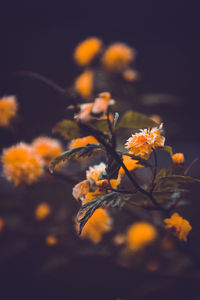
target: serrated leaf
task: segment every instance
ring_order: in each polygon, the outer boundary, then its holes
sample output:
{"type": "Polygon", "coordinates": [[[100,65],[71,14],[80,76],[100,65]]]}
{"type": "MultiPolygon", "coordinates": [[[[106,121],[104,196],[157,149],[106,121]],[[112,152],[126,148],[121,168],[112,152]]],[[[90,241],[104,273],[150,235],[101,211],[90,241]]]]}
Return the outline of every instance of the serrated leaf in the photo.
{"type": "Polygon", "coordinates": [[[180,186],[184,184],[200,183],[200,179],[194,178],[194,177],[178,175],[167,175],[169,176],[165,176],[157,178],[156,181],[155,191],[162,191],[163,188],[170,187],[175,190],[180,186]]]}
{"type": "Polygon", "coordinates": [[[134,130],[146,128],[153,127],[157,126],[157,124],[145,115],[134,111],[127,111],[122,117],[118,123],[117,126],[117,128],[129,128],[134,130]]]}
{"type": "Polygon", "coordinates": [[[67,119],[55,124],[57,125],[53,128],[53,132],[59,133],[61,136],[68,140],[74,139],[77,138],[84,136],[83,132],[82,131],[77,123],[77,122],[71,120],[67,120],[67,119]]]}

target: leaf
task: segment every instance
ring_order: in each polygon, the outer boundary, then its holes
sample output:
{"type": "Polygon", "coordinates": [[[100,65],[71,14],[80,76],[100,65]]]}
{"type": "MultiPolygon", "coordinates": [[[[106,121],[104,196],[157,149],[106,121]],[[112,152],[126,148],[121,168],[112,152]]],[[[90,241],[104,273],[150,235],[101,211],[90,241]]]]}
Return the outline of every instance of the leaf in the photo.
{"type": "Polygon", "coordinates": [[[94,129],[98,130],[102,132],[107,132],[109,131],[107,119],[102,119],[92,118],[87,124],[94,129]]]}
{"type": "Polygon", "coordinates": [[[146,128],[153,127],[157,126],[157,124],[145,115],[134,111],[127,111],[122,117],[118,123],[117,128],[129,128],[134,130],[146,128]]]}
{"type": "Polygon", "coordinates": [[[84,136],[84,134],[77,123],[74,121],[65,119],[65,120],[62,121],[56,124],[57,125],[53,128],[53,132],[59,133],[61,136],[68,140],[69,140],[77,138],[84,136]]]}
{"type": "Polygon", "coordinates": [[[176,189],[181,185],[185,184],[200,183],[200,179],[194,178],[194,177],[178,175],[168,175],[166,176],[160,177],[157,179],[156,177],[156,182],[155,191],[160,191],[164,188],[166,187],[170,187],[174,189],[176,189]]]}
{"type": "Polygon", "coordinates": [[[122,207],[124,203],[124,199],[123,199],[122,195],[116,192],[110,192],[110,193],[103,195],[101,195],[96,198],[95,199],[88,202],[81,207],[77,215],[77,219],[78,218],[84,214],[82,213],[85,213],[83,217],[82,218],[78,220],[80,224],[80,233],[81,233],[84,226],[87,222],[89,219],[99,207],[122,207]]]}
{"type": "Polygon", "coordinates": [[[166,146],[168,145],[162,147],[158,147],[159,150],[163,150],[167,152],[172,156],[173,155],[173,151],[171,146],[166,146]]]}
{"type": "Polygon", "coordinates": [[[70,159],[75,158],[79,158],[88,157],[92,155],[94,150],[100,149],[99,148],[99,144],[93,144],[89,143],[84,147],[78,147],[71,150],[68,150],[64,152],[55,158],[51,163],[49,169],[52,174],[56,165],[61,162],[70,159]]]}

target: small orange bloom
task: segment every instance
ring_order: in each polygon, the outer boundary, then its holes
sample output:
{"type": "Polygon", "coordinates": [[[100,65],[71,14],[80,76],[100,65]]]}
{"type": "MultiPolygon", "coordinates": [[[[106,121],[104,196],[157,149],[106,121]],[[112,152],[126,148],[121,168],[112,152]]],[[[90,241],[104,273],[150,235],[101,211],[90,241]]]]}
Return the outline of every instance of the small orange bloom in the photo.
{"type": "Polygon", "coordinates": [[[87,194],[89,193],[91,185],[90,186],[90,182],[89,180],[85,180],[83,181],[82,181],[77,184],[73,187],[72,194],[75,199],[78,200],[84,201],[86,197],[87,194]]]}
{"type": "Polygon", "coordinates": [[[80,43],[76,48],[74,52],[74,58],[76,62],[79,66],[86,66],[90,64],[91,62],[100,51],[102,46],[102,42],[100,39],[93,37],[89,38],[88,38],[80,43]]]}
{"type": "Polygon", "coordinates": [[[46,219],[51,213],[51,208],[49,204],[47,203],[40,203],[37,207],[35,211],[35,218],[39,221],[46,219]]]}
{"type": "Polygon", "coordinates": [[[46,235],[45,243],[46,241],[46,245],[51,246],[55,246],[58,242],[58,241],[56,237],[52,235],[48,235],[47,237],[46,235]]]}
{"type": "Polygon", "coordinates": [[[33,148],[28,145],[24,143],[20,143],[16,145],[4,150],[2,155],[3,171],[7,179],[13,181],[14,185],[17,186],[21,183],[31,184],[37,181],[43,172],[43,163],[39,156],[35,152],[33,148]]]}
{"type": "MultiPolygon", "coordinates": [[[[136,169],[137,168],[139,168],[144,167],[142,165],[138,164],[138,160],[135,160],[130,157],[131,156],[123,155],[123,162],[126,167],[129,170],[127,171],[132,171],[136,169]]],[[[125,172],[123,168],[121,167],[120,166],[118,180],[119,180],[124,176],[125,172]]]]}
{"type": "Polygon", "coordinates": [[[93,71],[89,70],[85,70],[81,75],[79,75],[75,81],[74,87],[76,92],[81,95],[83,99],[87,99],[91,97],[93,91],[93,87],[94,75],[93,71]]]}
{"type": "Polygon", "coordinates": [[[4,228],[5,222],[4,224],[4,219],[0,217],[0,232],[2,232],[4,228]]]}
{"type": "Polygon", "coordinates": [[[102,62],[104,66],[107,70],[117,72],[115,71],[120,71],[131,63],[135,57],[135,50],[125,44],[121,43],[116,43],[109,46],[104,53],[103,57],[102,58],[102,62]]]}
{"type": "Polygon", "coordinates": [[[165,228],[168,229],[173,229],[174,231],[174,235],[178,237],[179,239],[180,240],[187,241],[187,236],[192,229],[192,227],[189,222],[185,219],[184,219],[177,213],[175,213],[169,218],[164,219],[165,224],[166,222],[165,228]]]}
{"type": "Polygon", "coordinates": [[[83,147],[88,146],[86,145],[90,143],[93,144],[98,144],[98,141],[92,136],[87,136],[85,137],[72,140],[70,144],[69,145],[69,149],[74,149],[79,147],[83,147]]]}
{"type": "MultiPolygon", "coordinates": [[[[101,208],[98,208],[90,218],[87,222],[83,228],[82,232],[80,237],[83,239],[88,239],[92,241],[95,244],[99,243],[101,241],[104,234],[104,233],[109,232],[112,228],[112,221],[106,210],[101,208]]],[[[77,224],[76,228],[78,232],[79,230],[79,225],[77,224]]]]}
{"type": "Polygon", "coordinates": [[[18,106],[17,101],[15,96],[6,96],[2,98],[0,98],[0,126],[1,126],[5,127],[9,125],[12,118],[16,116],[18,106]]]}
{"type": "Polygon", "coordinates": [[[137,80],[138,78],[138,72],[129,68],[127,69],[123,72],[123,76],[126,81],[132,82],[137,80]]]}
{"type": "Polygon", "coordinates": [[[108,106],[114,103],[114,100],[111,99],[111,97],[110,93],[106,92],[103,92],[102,94],[101,92],[95,100],[92,108],[92,113],[97,114],[106,113],[108,109],[108,106]]]}
{"type": "Polygon", "coordinates": [[[93,103],[84,103],[86,104],[81,104],[80,107],[80,112],[73,117],[79,121],[84,122],[85,122],[89,121],[91,118],[91,112],[93,107],[93,103]]]}
{"type": "Polygon", "coordinates": [[[47,137],[38,137],[33,141],[32,145],[37,155],[38,154],[40,156],[44,163],[44,164],[49,165],[49,164],[52,160],[63,152],[63,148],[61,144],[58,140],[47,137]]]}
{"type": "Polygon", "coordinates": [[[151,243],[156,239],[157,235],[157,231],[155,227],[151,224],[146,222],[139,222],[135,223],[129,227],[126,236],[126,242],[128,250],[137,251],[142,249],[151,243]]]}
{"type": "Polygon", "coordinates": [[[86,171],[86,178],[89,179],[93,179],[96,183],[99,179],[99,177],[102,172],[105,172],[106,168],[106,166],[103,162],[98,165],[95,165],[88,168],[90,169],[86,171]]]}
{"type": "Polygon", "coordinates": [[[183,164],[184,162],[184,154],[182,153],[175,153],[172,157],[173,163],[176,164],[183,164]]]}

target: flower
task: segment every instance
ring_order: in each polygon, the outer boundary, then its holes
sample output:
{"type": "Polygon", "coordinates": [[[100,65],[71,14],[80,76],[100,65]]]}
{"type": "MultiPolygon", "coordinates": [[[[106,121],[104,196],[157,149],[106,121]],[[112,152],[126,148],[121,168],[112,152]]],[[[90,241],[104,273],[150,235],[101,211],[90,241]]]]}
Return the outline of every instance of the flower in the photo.
{"type": "Polygon", "coordinates": [[[29,184],[36,182],[43,173],[43,163],[39,156],[37,155],[32,147],[24,143],[20,143],[9,148],[4,150],[2,156],[3,170],[4,174],[8,180],[13,181],[14,185],[17,186],[23,182],[29,184]]]}
{"type": "Polygon", "coordinates": [[[93,105],[93,103],[85,103],[80,105],[80,112],[73,117],[76,119],[78,120],[76,121],[86,122],[90,120],[91,118],[91,113],[93,105]]]}
{"type": "Polygon", "coordinates": [[[160,125],[162,123],[162,119],[161,116],[157,115],[158,114],[154,114],[149,117],[149,118],[157,124],[160,125]]]}
{"type": "Polygon", "coordinates": [[[174,164],[183,164],[184,162],[184,154],[182,153],[176,153],[172,155],[172,160],[174,164]]]}
{"type": "Polygon", "coordinates": [[[137,251],[142,249],[151,243],[156,239],[157,235],[157,231],[155,227],[151,224],[146,222],[139,222],[135,223],[129,227],[126,236],[126,244],[128,249],[133,251],[137,251]]]}
{"type": "Polygon", "coordinates": [[[58,242],[57,238],[56,237],[52,235],[48,235],[48,237],[47,235],[45,239],[46,245],[51,246],[55,246],[58,242]]]}
{"type": "Polygon", "coordinates": [[[86,66],[90,64],[91,62],[100,51],[102,46],[102,41],[99,39],[95,37],[90,37],[92,38],[88,38],[80,43],[79,44],[76,48],[74,52],[74,58],[76,62],[79,66],[86,66]]]}
{"type": "Polygon", "coordinates": [[[4,228],[5,224],[4,220],[1,216],[0,219],[0,232],[2,232],[4,228]]]}
{"type": "Polygon", "coordinates": [[[111,45],[105,50],[105,51],[103,55],[102,60],[103,65],[107,70],[112,71],[120,71],[131,63],[135,57],[135,50],[132,48],[123,43],[115,43],[111,45]]]}
{"type": "Polygon", "coordinates": [[[45,165],[49,165],[49,164],[52,160],[63,152],[63,148],[61,144],[58,140],[47,137],[37,137],[32,143],[32,145],[37,155],[38,154],[40,156],[43,161],[45,165]]]}
{"type": "Polygon", "coordinates": [[[126,69],[123,73],[123,78],[127,81],[132,82],[137,80],[138,78],[138,72],[134,70],[133,70],[130,68],[126,69]]]}
{"type": "Polygon", "coordinates": [[[99,165],[95,165],[88,168],[90,169],[86,171],[86,178],[89,179],[93,179],[96,183],[99,179],[99,177],[101,173],[106,171],[106,167],[105,163],[101,162],[99,165]]]}
{"type": "Polygon", "coordinates": [[[164,219],[165,224],[166,222],[165,228],[168,229],[173,229],[174,231],[174,235],[178,237],[179,239],[180,240],[187,241],[187,236],[192,229],[192,227],[188,221],[180,216],[178,213],[175,213],[169,218],[164,219]]]}
{"type": "MultiPolygon", "coordinates": [[[[124,155],[123,156],[123,162],[126,167],[129,170],[127,171],[132,171],[136,169],[136,168],[140,168],[144,166],[141,165],[137,163],[140,161],[131,158],[130,156],[124,155]]],[[[125,172],[123,168],[121,166],[119,170],[118,180],[119,180],[124,176],[125,172]]]]}
{"type": "Polygon", "coordinates": [[[164,136],[161,135],[162,123],[159,127],[155,127],[151,129],[150,128],[142,130],[141,128],[140,132],[133,135],[127,141],[125,147],[127,149],[129,149],[129,153],[134,154],[132,155],[138,156],[144,159],[149,159],[150,155],[153,150],[151,149],[154,149],[158,147],[163,147],[164,145],[165,140],[164,136]]]}
{"type": "Polygon", "coordinates": [[[9,125],[12,118],[16,116],[18,106],[16,97],[14,96],[6,96],[2,98],[0,98],[0,126],[1,126],[5,127],[9,125]]]}
{"type": "Polygon", "coordinates": [[[94,75],[93,71],[89,70],[85,70],[80,76],[76,78],[74,85],[75,91],[83,97],[81,98],[87,99],[92,96],[93,86],[94,75]]]}
{"type": "MultiPolygon", "coordinates": [[[[106,210],[99,207],[89,219],[83,228],[82,232],[80,237],[83,239],[88,239],[92,241],[95,244],[99,243],[101,241],[104,234],[104,233],[109,232],[112,228],[112,221],[106,210]]],[[[79,227],[77,223],[76,226],[77,232],[79,229],[79,227]]]]}
{"type": "Polygon", "coordinates": [[[46,219],[51,213],[51,208],[49,204],[44,202],[42,203],[40,203],[37,207],[35,211],[35,218],[39,221],[46,219]]]}
{"type": "Polygon", "coordinates": [[[91,185],[89,180],[88,179],[83,181],[82,181],[77,184],[73,187],[72,194],[75,199],[78,200],[84,201],[86,197],[87,194],[89,193],[91,185]]]}
{"type": "Polygon", "coordinates": [[[87,137],[79,138],[72,140],[70,144],[69,145],[69,149],[75,149],[73,148],[83,147],[88,146],[86,145],[90,143],[93,144],[98,144],[98,142],[95,137],[91,136],[85,136],[87,137]]]}
{"type": "Polygon", "coordinates": [[[114,100],[111,99],[111,96],[109,92],[102,92],[104,93],[100,93],[97,98],[96,97],[92,108],[92,113],[95,114],[99,114],[106,113],[108,109],[108,106],[114,104],[114,100]]]}

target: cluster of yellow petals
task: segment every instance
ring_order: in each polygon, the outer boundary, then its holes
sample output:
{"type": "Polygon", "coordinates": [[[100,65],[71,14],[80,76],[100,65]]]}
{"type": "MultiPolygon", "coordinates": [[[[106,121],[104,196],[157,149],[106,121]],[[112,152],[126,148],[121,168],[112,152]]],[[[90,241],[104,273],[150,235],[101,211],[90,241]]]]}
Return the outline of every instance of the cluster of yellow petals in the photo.
{"type": "Polygon", "coordinates": [[[4,228],[5,223],[3,218],[1,216],[0,219],[0,232],[2,232],[4,228]]]}
{"type": "Polygon", "coordinates": [[[69,145],[69,149],[74,149],[79,147],[83,147],[88,146],[86,145],[90,143],[93,144],[98,144],[98,142],[95,137],[91,136],[85,136],[87,137],[79,138],[75,139],[71,141],[69,145]]]}
{"type": "Polygon", "coordinates": [[[38,137],[33,141],[32,145],[36,153],[36,154],[40,156],[44,163],[47,167],[52,160],[63,152],[63,148],[61,144],[58,140],[47,137],[38,137]]]}
{"type": "Polygon", "coordinates": [[[40,203],[36,208],[35,212],[35,216],[36,220],[41,221],[47,218],[51,213],[51,206],[47,203],[43,202],[45,203],[40,203]]]}
{"type": "Polygon", "coordinates": [[[164,219],[165,225],[166,223],[165,228],[168,229],[173,229],[174,231],[174,235],[178,237],[180,240],[187,241],[187,236],[192,229],[192,227],[188,221],[180,216],[178,213],[175,213],[169,218],[164,219]]]}
{"type": "Polygon", "coordinates": [[[75,49],[74,54],[74,58],[76,62],[79,66],[85,66],[89,65],[96,56],[100,51],[102,46],[102,41],[99,39],[95,37],[90,37],[92,38],[88,38],[80,43],[79,44],[75,49]]]}
{"type": "Polygon", "coordinates": [[[58,242],[57,238],[53,235],[48,235],[48,237],[47,235],[45,239],[46,245],[51,247],[56,245],[58,242]]]}
{"type": "Polygon", "coordinates": [[[136,54],[134,49],[123,43],[115,43],[111,45],[105,50],[105,51],[103,55],[102,60],[103,65],[107,70],[112,71],[120,71],[124,68],[128,66],[133,60],[135,58],[135,54],[136,54]]]}
{"type": "MultiPolygon", "coordinates": [[[[109,232],[112,228],[112,220],[105,209],[100,208],[99,207],[89,219],[83,228],[82,232],[80,237],[83,239],[88,239],[92,241],[95,244],[99,243],[102,239],[103,235],[107,232],[109,232]]],[[[79,231],[79,227],[77,223],[77,231],[79,231]]]]}
{"type": "Polygon", "coordinates": [[[89,70],[85,70],[82,74],[77,77],[74,84],[74,88],[77,93],[82,96],[83,99],[87,99],[91,97],[92,95],[93,89],[94,75],[93,71],[89,70]]]}
{"type": "Polygon", "coordinates": [[[102,172],[105,172],[106,168],[106,167],[105,163],[101,162],[99,165],[95,165],[88,168],[90,169],[86,171],[86,178],[89,179],[93,179],[96,183],[99,179],[99,177],[102,172]]]}
{"type": "Polygon", "coordinates": [[[126,236],[126,244],[127,248],[131,251],[136,251],[140,250],[144,248],[155,240],[157,236],[157,231],[155,227],[151,224],[146,222],[139,222],[135,223],[129,227],[126,236]]]}
{"type": "Polygon", "coordinates": [[[16,115],[18,106],[17,101],[15,96],[5,96],[2,98],[0,98],[0,126],[5,127],[9,125],[12,118],[14,118],[16,115]]]}
{"type": "Polygon", "coordinates": [[[151,129],[148,129],[140,130],[140,132],[133,135],[127,141],[125,148],[129,150],[129,153],[142,158],[144,159],[148,159],[149,158],[151,153],[155,148],[164,146],[165,140],[164,136],[161,135],[162,123],[159,127],[155,127],[151,129]]]}
{"type": "Polygon", "coordinates": [[[176,153],[172,155],[172,160],[174,164],[183,164],[185,159],[184,158],[184,154],[182,153],[176,153]]]}
{"type": "MultiPolygon", "coordinates": [[[[128,170],[129,171],[133,171],[137,168],[139,168],[143,167],[142,165],[138,164],[138,160],[135,160],[130,157],[131,156],[123,155],[123,162],[126,167],[128,170]]],[[[124,169],[121,167],[120,166],[118,177],[118,181],[120,182],[125,173],[124,169]]]]}
{"type": "Polygon", "coordinates": [[[31,184],[37,181],[43,172],[43,162],[39,156],[37,155],[32,147],[24,143],[20,143],[9,148],[4,150],[2,155],[3,171],[7,179],[13,182],[16,187],[21,183],[31,184]]]}

